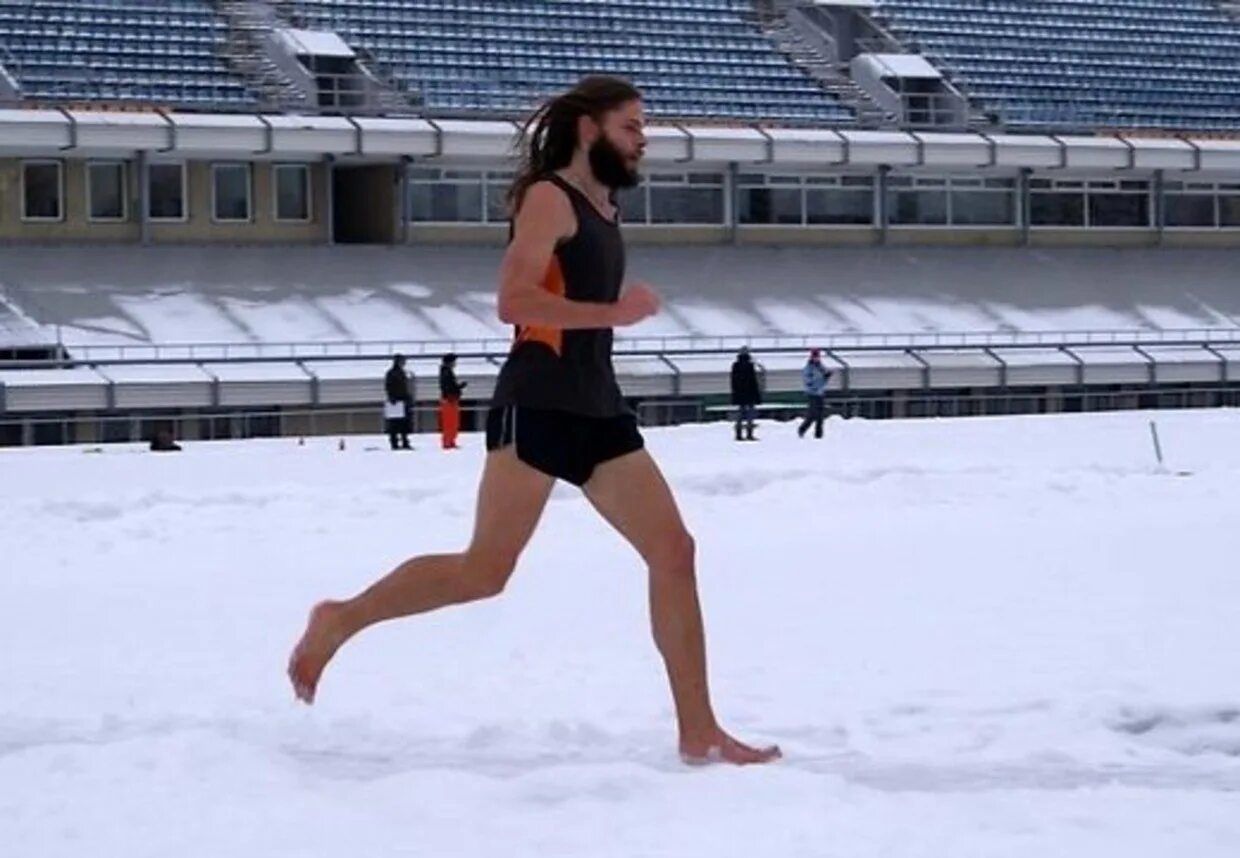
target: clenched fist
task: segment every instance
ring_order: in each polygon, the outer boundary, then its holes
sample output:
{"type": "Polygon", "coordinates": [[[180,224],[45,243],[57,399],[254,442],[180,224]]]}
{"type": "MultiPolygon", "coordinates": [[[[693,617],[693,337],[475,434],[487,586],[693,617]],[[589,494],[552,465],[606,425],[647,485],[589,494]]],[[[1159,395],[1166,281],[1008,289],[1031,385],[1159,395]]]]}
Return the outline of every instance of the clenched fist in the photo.
{"type": "Polygon", "coordinates": [[[625,290],[618,301],[614,306],[614,326],[626,326],[635,324],[657,313],[660,307],[660,298],[649,285],[642,283],[636,283],[625,290]]]}

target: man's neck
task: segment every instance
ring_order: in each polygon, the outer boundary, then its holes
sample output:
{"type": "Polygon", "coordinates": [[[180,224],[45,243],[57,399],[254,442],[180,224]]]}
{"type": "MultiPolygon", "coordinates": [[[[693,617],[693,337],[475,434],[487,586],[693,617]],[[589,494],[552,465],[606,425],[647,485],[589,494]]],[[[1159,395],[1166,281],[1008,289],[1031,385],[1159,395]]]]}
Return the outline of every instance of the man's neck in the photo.
{"type": "Polygon", "coordinates": [[[596,178],[585,156],[578,153],[566,168],[561,171],[565,178],[577,187],[599,206],[606,206],[610,204],[611,190],[596,178]]]}

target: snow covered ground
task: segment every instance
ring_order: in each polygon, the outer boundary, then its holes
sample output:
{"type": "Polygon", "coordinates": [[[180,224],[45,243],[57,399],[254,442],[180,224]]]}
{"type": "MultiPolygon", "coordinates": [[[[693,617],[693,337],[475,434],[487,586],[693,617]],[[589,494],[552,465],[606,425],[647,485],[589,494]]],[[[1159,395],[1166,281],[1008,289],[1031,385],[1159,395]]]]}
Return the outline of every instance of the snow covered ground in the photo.
{"type": "Polygon", "coordinates": [[[1145,414],[904,422],[831,421],[825,442],[798,441],[788,424],[762,424],[760,444],[735,445],[725,425],[649,431],[649,445],[664,465],[698,540],[714,690],[724,722],[746,740],[781,743],[787,758],[769,767],[688,769],[676,761],[668,695],[647,627],[644,579],[635,557],[572,490],[559,490],[510,588],[500,599],[374,628],[350,644],[327,671],[315,708],[295,705],[282,670],[312,600],[351,593],[411,553],[455,548],[468,536],[481,451],[475,435],[458,455],[442,453],[424,436],[413,454],[389,454],[377,439],[286,441],[198,444],[165,458],[131,447],[10,450],[0,456],[0,854],[15,858],[285,856],[847,856],[851,858],[1234,858],[1240,840],[1240,584],[1233,552],[1240,495],[1240,412],[1156,414],[1168,467],[1156,467],[1145,414]]]}

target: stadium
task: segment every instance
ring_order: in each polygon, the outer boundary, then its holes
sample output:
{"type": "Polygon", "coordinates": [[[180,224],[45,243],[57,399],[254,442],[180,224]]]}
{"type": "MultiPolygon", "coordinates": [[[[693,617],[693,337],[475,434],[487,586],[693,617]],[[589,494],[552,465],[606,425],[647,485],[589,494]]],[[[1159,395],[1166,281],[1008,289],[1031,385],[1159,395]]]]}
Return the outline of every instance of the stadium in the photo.
{"type": "Polygon", "coordinates": [[[1240,471],[1240,3],[1221,0],[12,0],[0,3],[0,534],[9,561],[0,580],[0,699],[0,841],[33,858],[82,855],[626,855],[1231,857],[1240,838],[1240,702],[1234,580],[1225,552],[1240,471]],[[385,564],[470,533],[484,417],[515,334],[497,313],[497,273],[509,239],[508,194],[525,121],[543,100],[593,73],[621,76],[643,92],[647,143],[638,186],[618,193],[629,279],[654,284],[662,312],[615,334],[615,373],[696,533],[718,691],[738,729],[780,742],[786,759],[762,773],[686,772],[670,758],[657,655],[636,632],[648,621],[637,561],[574,494],[556,489],[547,527],[504,601],[368,635],[333,667],[317,710],[292,712],[282,663],[311,599],[361,587],[385,564]],[[416,452],[384,455],[384,372],[406,355],[416,452]],[[762,394],[758,445],[733,445],[731,368],[742,347],[754,357],[762,394]],[[461,453],[438,450],[441,359],[451,353],[464,383],[461,453]],[[811,349],[829,369],[825,442],[796,437],[811,349]],[[185,445],[177,456],[147,455],[156,434],[185,445]]]}
{"type": "Polygon", "coordinates": [[[879,417],[1234,404],[1237,363],[1232,257],[1240,232],[1240,157],[1236,18],[1225,7],[1194,3],[1061,3],[1034,16],[1019,3],[205,3],[8,3],[3,11],[1,229],[7,263],[0,279],[0,436],[7,445],[142,440],[162,419],[186,439],[375,431],[383,361],[398,349],[410,353],[421,428],[432,428],[437,356],[453,350],[471,384],[466,416],[485,400],[511,336],[487,303],[507,229],[503,200],[516,130],[542,96],[590,71],[624,73],[646,93],[652,123],[643,184],[622,198],[633,272],[664,290],[670,311],[619,343],[625,391],[650,424],[707,417],[726,391],[726,369],[740,344],[755,350],[769,396],[798,395],[798,370],[807,346],[826,348],[839,413],[879,417]]]}

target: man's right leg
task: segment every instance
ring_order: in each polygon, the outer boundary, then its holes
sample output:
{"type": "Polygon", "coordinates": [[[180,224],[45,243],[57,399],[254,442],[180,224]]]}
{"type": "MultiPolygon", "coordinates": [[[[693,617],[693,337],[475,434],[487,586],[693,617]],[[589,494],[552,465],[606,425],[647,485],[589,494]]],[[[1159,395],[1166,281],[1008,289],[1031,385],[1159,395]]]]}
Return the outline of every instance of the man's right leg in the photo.
{"type": "Polygon", "coordinates": [[[458,440],[461,418],[460,402],[457,400],[452,400],[447,403],[446,413],[447,423],[446,443],[448,448],[455,449],[458,445],[458,440]]]}
{"type": "Polygon", "coordinates": [[[289,676],[298,697],[311,704],[322,672],[339,647],[359,632],[376,623],[498,595],[503,590],[535,528],[554,485],[554,479],[520,462],[511,446],[488,454],[478,493],[475,527],[470,546],[461,553],[419,556],[408,560],[350,600],[322,602],[313,609],[304,635],[295,648],[289,662],[289,676]]]}

